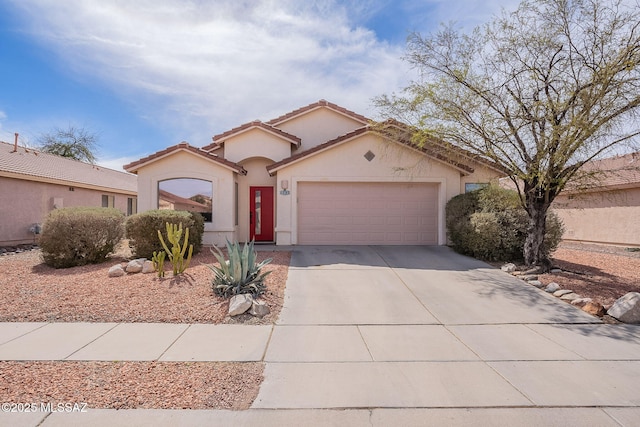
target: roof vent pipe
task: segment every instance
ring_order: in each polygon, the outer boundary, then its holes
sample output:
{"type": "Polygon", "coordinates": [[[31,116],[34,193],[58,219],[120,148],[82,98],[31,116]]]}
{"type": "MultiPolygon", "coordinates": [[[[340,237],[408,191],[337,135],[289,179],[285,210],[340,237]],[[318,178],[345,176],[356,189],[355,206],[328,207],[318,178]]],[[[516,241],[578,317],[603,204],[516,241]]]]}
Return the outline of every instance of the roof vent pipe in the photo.
{"type": "Polygon", "coordinates": [[[15,134],[14,151],[12,152],[17,152],[18,148],[18,143],[19,133],[16,132],[15,134]]]}

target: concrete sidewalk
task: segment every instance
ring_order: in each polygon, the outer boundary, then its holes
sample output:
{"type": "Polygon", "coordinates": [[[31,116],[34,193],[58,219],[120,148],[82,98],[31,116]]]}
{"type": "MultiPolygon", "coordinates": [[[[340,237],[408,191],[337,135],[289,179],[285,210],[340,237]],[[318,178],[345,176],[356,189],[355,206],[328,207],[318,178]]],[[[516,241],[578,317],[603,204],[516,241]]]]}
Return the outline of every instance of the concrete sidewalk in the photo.
{"type": "Polygon", "coordinates": [[[0,425],[274,425],[480,425],[637,426],[640,419],[640,326],[606,325],[578,309],[485,264],[438,247],[298,247],[293,252],[284,306],[276,326],[178,324],[0,323],[0,360],[121,360],[196,361],[265,361],[265,379],[251,409],[244,411],[110,410],[89,409],[88,413],[0,414],[0,425]]]}

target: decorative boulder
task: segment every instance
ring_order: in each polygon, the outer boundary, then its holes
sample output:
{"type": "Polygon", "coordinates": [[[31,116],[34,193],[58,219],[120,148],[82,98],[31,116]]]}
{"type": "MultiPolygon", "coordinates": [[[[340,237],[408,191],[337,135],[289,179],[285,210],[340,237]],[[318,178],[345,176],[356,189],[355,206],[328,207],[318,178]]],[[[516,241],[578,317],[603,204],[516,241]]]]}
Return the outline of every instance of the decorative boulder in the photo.
{"type": "Polygon", "coordinates": [[[575,293],[571,292],[566,294],[565,294],[560,297],[561,299],[566,301],[570,301],[570,302],[574,300],[580,299],[583,297],[575,293]]]}
{"type": "Polygon", "coordinates": [[[640,324],[640,292],[629,292],[614,302],[611,308],[606,313],[624,323],[636,324],[640,324]]]}
{"type": "Polygon", "coordinates": [[[249,310],[252,306],[254,300],[251,294],[238,294],[231,297],[229,305],[229,315],[234,316],[242,314],[249,310]]]}
{"type": "Polygon", "coordinates": [[[124,270],[128,273],[138,273],[142,271],[143,267],[143,261],[142,261],[138,259],[130,261],[129,262],[124,270]]]}
{"type": "Polygon", "coordinates": [[[512,263],[507,263],[501,267],[501,270],[508,273],[512,273],[512,272],[516,271],[516,265],[512,263]]]}
{"type": "Polygon", "coordinates": [[[118,264],[111,267],[108,272],[108,277],[118,277],[126,275],[125,271],[120,264],[118,264]]]}
{"type": "Polygon", "coordinates": [[[249,311],[250,314],[257,317],[263,317],[268,314],[269,314],[270,310],[268,306],[263,302],[265,301],[254,300],[252,305],[249,311]]]}
{"type": "Polygon", "coordinates": [[[601,317],[605,314],[605,310],[604,308],[600,303],[596,302],[587,302],[582,308],[582,310],[592,315],[596,316],[601,317]]]}
{"type": "Polygon", "coordinates": [[[561,289],[563,290],[558,290],[553,293],[553,295],[557,297],[561,297],[568,294],[573,293],[573,291],[571,290],[561,289]]]}
{"type": "Polygon", "coordinates": [[[142,271],[143,274],[152,273],[156,270],[155,269],[152,261],[146,260],[145,260],[143,264],[142,271]]]}
{"type": "Polygon", "coordinates": [[[571,301],[571,304],[577,306],[582,307],[588,303],[592,302],[592,299],[590,298],[579,298],[571,301]]]}
{"type": "Polygon", "coordinates": [[[545,289],[545,291],[549,293],[553,293],[559,290],[560,288],[560,287],[557,283],[553,282],[551,283],[549,283],[545,289]]]}
{"type": "Polygon", "coordinates": [[[530,280],[532,281],[528,281],[527,283],[538,288],[543,288],[544,286],[544,284],[538,280],[530,280]]]}

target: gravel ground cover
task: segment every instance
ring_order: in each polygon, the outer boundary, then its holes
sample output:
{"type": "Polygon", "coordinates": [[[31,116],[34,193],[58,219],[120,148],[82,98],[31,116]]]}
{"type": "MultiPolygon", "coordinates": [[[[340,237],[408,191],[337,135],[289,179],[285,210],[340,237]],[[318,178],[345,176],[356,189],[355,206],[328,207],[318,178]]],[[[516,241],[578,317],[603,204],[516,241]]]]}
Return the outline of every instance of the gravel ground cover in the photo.
{"type": "Polygon", "coordinates": [[[611,246],[563,242],[553,255],[553,264],[564,271],[560,273],[551,273],[540,276],[540,280],[545,284],[555,282],[559,284],[562,289],[569,289],[584,297],[588,297],[608,308],[620,297],[629,292],[640,292],[640,251],[632,251],[627,248],[611,246]]]}
{"type": "MultiPolygon", "coordinates": [[[[0,321],[97,322],[231,323],[254,324],[273,324],[282,308],[290,256],[288,251],[258,251],[259,261],[269,257],[274,260],[263,269],[272,273],[266,278],[267,292],[263,297],[271,311],[263,318],[245,315],[228,317],[228,300],[215,296],[210,285],[213,274],[206,264],[213,264],[215,259],[207,247],[193,259],[186,275],[178,280],[168,270],[166,279],[159,279],[153,274],[134,274],[116,278],[108,278],[108,269],[128,255],[124,249],[115,258],[103,264],[55,270],[42,264],[39,249],[0,257],[0,286],[3,296],[0,306],[0,321]]],[[[152,362],[0,361],[0,402],[42,404],[86,403],[88,408],[116,408],[227,409],[241,410],[249,407],[257,395],[262,378],[263,363],[181,362],[152,362]]]]}
{"type": "Polygon", "coordinates": [[[0,402],[20,404],[52,404],[53,408],[60,404],[86,404],[87,408],[133,409],[137,408],[170,409],[226,409],[241,410],[249,407],[257,395],[262,378],[263,363],[183,362],[15,362],[0,362],[0,402]]]}
{"type": "Polygon", "coordinates": [[[272,312],[261,319],[246,315],[231,319],[227,316],[228,300],[214,295],[211,289],[211,281],[213,274],[206,264],[213,264],[215,259],[207,247],[201,253],[193,257],[191,265],[183,277],[173,278],[171,271],[167,271],[167,277],[160,279],[154,274],[134,274],[113,278],[108,277],[108,268],[119,262],[119,258],[101,264],[62,269],[54,269],[42,264],[40,251],[36,250],[0,257],[0,287],[3,297],[0,307],[0,321],[95,322],[155,322],[178,323],[231,323],[272,324],[278,316],[282,305],[290,257],[290,251],[258,251],[259,261],[269,257],[274,260],[263,269],[271,272],[266,280],[268,290],[263,297],[272,312]]]}

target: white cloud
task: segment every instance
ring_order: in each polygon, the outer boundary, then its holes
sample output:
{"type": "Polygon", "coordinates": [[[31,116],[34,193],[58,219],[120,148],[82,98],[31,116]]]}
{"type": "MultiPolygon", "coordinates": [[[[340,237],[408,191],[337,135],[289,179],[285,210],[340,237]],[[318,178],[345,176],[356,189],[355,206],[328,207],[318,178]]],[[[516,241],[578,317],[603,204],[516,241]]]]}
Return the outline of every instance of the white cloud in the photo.
{"type": "Polygon", "coordinates": [[[58,53],[63,67],[73,71],[86,81],[105,82],[125,100],[132,101],[146,120],[161,124],[195,145],[208,144],[212,135],[253,119],[268,119],[323,98],[368,115],[375,117],[370,101],[372,97],[398,90],[407,84],[412,73],[401,59],[405,47],[379,40],[374,31],[363,26],[372,16],[388,13],[400,13],[407,21],[407,30],[429,31],[441,21],[457,20],[461,24],[473,26],[499,12],[501,4],[515,4],[515,0],[462,1],[442,0],[212,0],[14,0],[15,7],[22,12],[30,32],[58,53]]]}
{"type": "Polygon", "coordinates": [[[190,128],[199,127],[203,133],[195,137],[206,137],[252,119],[268,119],[308,103],[324,98],[366,114],[370,112],[370,97],[396,89],[405,81],[407,72],[401,58],[403,46],[391,46],[376,39],[375,33],[350,21],[351,8],[359,2],[277,0],[243,1],[231,0],[211,2],[207,1],[151,0],[142,1],[22,0],[16,4],[28,17],[37,36],[56,50],[64,61],[82,75],[98,76],[125,97],[154,102],[156,106],[150,116],[190,128]]]}

